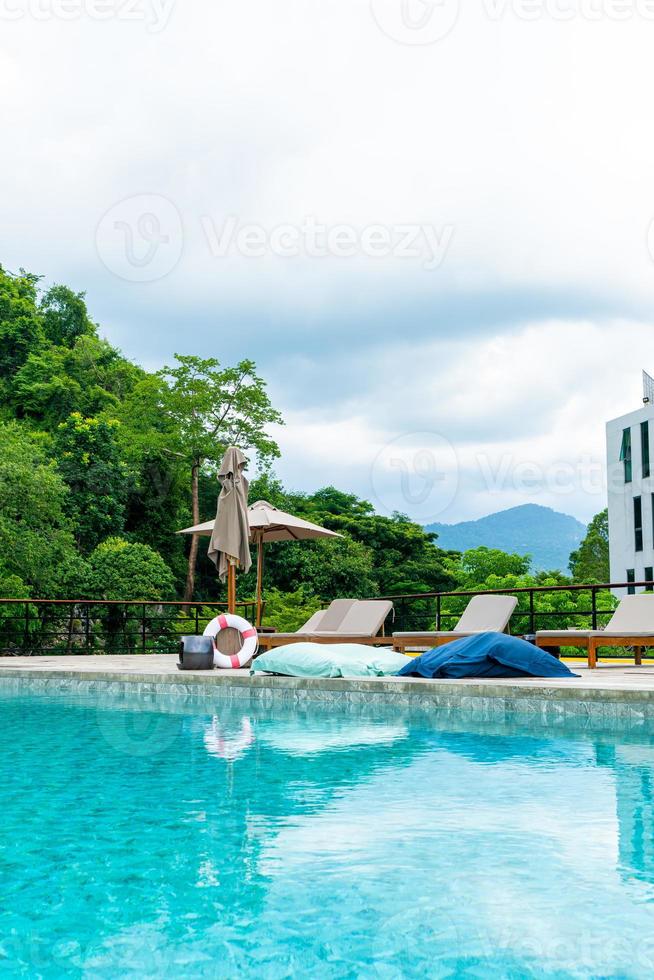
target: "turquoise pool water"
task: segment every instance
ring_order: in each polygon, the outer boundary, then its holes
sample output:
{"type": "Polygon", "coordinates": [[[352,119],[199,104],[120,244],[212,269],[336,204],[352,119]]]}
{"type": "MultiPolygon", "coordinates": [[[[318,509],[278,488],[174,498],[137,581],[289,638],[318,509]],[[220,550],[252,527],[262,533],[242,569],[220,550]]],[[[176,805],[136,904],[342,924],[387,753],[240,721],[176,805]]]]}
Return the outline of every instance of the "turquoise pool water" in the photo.
{"type": "Polygon", "coordinates": [[[5,977],[479,977],[653,977],[654,968],[654,744],[648,734],[585,733],[573,728],[539,729],[533,724],[477,725],[462,719],[442,721],[407,709],[307,704],[301,707],[163,702],[156,707],[133,698],[3,693],[0,684],[0,976],[5,977]]]}

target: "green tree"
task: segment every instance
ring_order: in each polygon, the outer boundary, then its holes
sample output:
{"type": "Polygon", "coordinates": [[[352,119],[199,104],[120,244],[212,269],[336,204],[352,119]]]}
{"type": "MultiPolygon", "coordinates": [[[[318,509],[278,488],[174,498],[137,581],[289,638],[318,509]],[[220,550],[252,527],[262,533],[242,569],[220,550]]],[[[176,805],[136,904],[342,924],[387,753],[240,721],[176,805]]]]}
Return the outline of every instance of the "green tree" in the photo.
{"type": "Polygon", "coordinates": [[[110,537],[98,545],[89,556],[87,573],[84,585],[85,597],[100,600],[136,601],[140,600],[147,601],[169,600],[174,598],[174,578],[171,571],[159,554],[147,545],[128,541],[119,537],[110,537]]]}
{"type": "Polygon", "coordinates": [[[371,552],[377,592],[384,595],[414,592],[446,590],[454,586],[454,579],[445,566],[446,553],[437,547],[435,534],[427,532],[405,515],[396,512],[391,517],[375,514],[372,504],[353,495],[328,486],[305,498],[304,505],[299,500],[300,511],[314,521],[351,538],[371,552]]]}
{"type": "Polygon", "coordinates": [[[70,586],[71,578],[80,567],[67,510],[69,492],[53,461],[48,461],[41,442],[20,423],[0,424],[0,578],[5,597],[8,590],[17,591],[16,597],[24,596],[25,588],[35,597],[61,598],[70,586]]]}
{"type": "MultiPolygon", "coordinates": [[[[143,601],[166,601],[174,598],[175,586],[173,574],[160,555],[147,545],[111,536],[97,546],[89,557],[88,568],[83,585],[85,597],[98,600],[114,600],[118,602],[143,601]]],[[[106,636],[106,648],[110,651],[125,650],[134,653],[144,625],[146,635],[169,635],[174,632],[174,623],[169,616],[146,613],[139,606],[121,605],[108,605],[100,609],[99,614],[106,636]]]]}
{"type": "MultiPolygon", "coordinates": [[[[206,463],[218,465],[227,447],[234,444],[245,451],[254,450],[259,464],[264,464],[279,456],[278,446],[266,430],[268,425],[282,422],[280,414],[272,407],[264,382],[256,373],[255,363],[245,359],[233,367],[222,368],[217,360],[175,354],[177,365],[164,368],[159,375],[167,384],[161,391],[163,413],[172,424],[176,442],[170,448],[186,465],[190,481],[191,519],[194,525],[200,521],[199,491],[200,471],[206,463]]],[[[190,600],[194,593],[198,540],[194,535],[190,544],[185,592],[185,599],[190,600]]]]}
{"type": "Polygon", "coordinates": [[[512,576],[517,578],[528,574],[531,566],[531,560],[529,556],[507,553],[497,549],[492,549],[485,546],[467,550],[454,560],[456,578],[460,589],[474,589],[486,586],[491,577],[500,578],[512,576]]]}
{"type": "Polygon", "coordinates": [[[87,417],[105,414],[113,416],[118,414],[121,401],[131,392],[143,372],[127,361],[111,345],[95,336],[84,334],[77,339],[71,348],[63,346],[46,346],[31,353],[16,374],[12,385],[11,398],[17,415],[37,421],[50,431],[75,411],[87,417]]]}
{"type": "Polygon", "coordinates": [[[605,509],[594,517],[589,524],[586,535],[578,549],[571,553],[569,565],[572,576],[575,582],[587,584],[610,582],[608,509],[605,509]]]}
{"type": "Polygon", "coordinates": [[[95,334],[96,327],[89,318],[86,306],[84,293],[76,293],[64,285],[54,285],[43,296],[39,304],[45,335],[52,344],[60,346],[72,347],[80,336],[86,334],[95,334]]]}
{"type": "Polygon", "coordinates": [[[55,448],[61,474],[71,491],[67,500],[68,511],[74,523],[76,537],[83,552],[91,551],[104,537],[120,533],[124,529],[125,507],[128,490],[128,470],[119,455],[116,432],[119,422],[84,417],[79,413],[74,413],[57,428],[55,448]]]}
{"type": "MultiPolygon", "coordinates": [[[[183,583],[186,572],[185,545],[184,537],[176,533],[188,520],[187,490],[185,474],[175,459],[156,449],[139,457],[137,469],[133,470],[126,510],[125,535],[130,540],[140,541],[149,545],[162,556],[174,571],[177,579],[183,583]]],[[[215,567],[213,581],[215,591],[215,567]]]]}
{"type": "Polygon", "coordinates": [[[44,342],[43,323],[37,307],[37,287],[39,278],[22,270],[19,275],[13,275],[7,272],[0,265],[0,395],[6,395],[9,389],[9,381],[26,360],[30,352],[40,347],[44,342]]]}
{"type": "MultiPolygon", "coordinates": [[[[267,545],[265,553],[265,584],[286,593],[295,592],[300,586],[325,602],[338,597],[364,597],[378,594],[378,584],[375,574],[373,552],[360,543],[346,536],[340,539],[324,539],[296,543],[288,542],[267,545]]],[[[251,585],[244,577],[242,586],[254,592],[254,578],[251,585]]]]}

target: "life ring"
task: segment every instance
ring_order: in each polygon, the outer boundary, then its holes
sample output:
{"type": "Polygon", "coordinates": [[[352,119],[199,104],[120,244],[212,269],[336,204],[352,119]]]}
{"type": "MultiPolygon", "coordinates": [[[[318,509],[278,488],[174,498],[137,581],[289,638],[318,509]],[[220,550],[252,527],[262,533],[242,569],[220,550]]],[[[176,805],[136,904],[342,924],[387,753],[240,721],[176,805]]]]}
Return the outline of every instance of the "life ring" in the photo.
{"type": "Polygon", "coordinates": [[[221,614],[213,619],[206,627],[203,634],[214,639],[220,631],[226,628],[233,628],[238,630],[241,636],[242,646],[238,653],[230,656],[225,655],[219,652],[214,645],[214,667],[229,669],[238,669],[243,667],[256,653],[258,646],[257,630],[244,618],[234,614],[221,614]]]}

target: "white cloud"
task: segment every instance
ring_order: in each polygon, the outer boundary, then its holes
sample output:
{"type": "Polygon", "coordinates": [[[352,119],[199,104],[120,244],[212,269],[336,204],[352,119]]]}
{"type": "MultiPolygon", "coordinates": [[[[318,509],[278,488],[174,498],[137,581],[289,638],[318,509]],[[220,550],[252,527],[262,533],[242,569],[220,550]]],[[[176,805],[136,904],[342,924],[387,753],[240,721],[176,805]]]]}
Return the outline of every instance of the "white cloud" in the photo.
{"type": "Polygon", "coordinates": [[[513,333],[470,342],[437,341],[417,347],[407,344],[358,358],[348,374],[347,384],[334,406],[328,379],[338,374],[338,355],[321,367],[322,385],[317,370],[303,380],[302,391],[309,408],[289,415],[289,427],[277,433],[284,452],[279,472],[290,481],[332,482],[370,497],[383,510],[401,509],[427,521],[471,519],[501,508],[532,501],[588,519],[605,505],[604,470],[604,426],[606,420],[639,405],[641,361],[651,346],[651,326],[620,321],[605,325],[556,321],[527,325],[513,333]],[[399,468],[380,473],[376,460],[386,444],[403,437],[411,488],[408,496],[399,468]],[[443,468],[448,479],[435,484],[426,502],[417,507],[410,504],[430,475],[413,468],[421,450],[433,450],[435,466],[443,468]],[[452,494],[454,464],[458,469],[457,491],[452,494]],[[444,437],[451,443],[453,454],[439,442],[444,437]]]}
{"type": "MultiPolygon", "coordinates": [[[[518,17],[516,5],[460,5],[458,20],[444,39],[424,46],[397,43],[379,29],[366,0],[327,4],[312,0],[175,3],[165,24],[151,0],[141,0],[142,19],[2,17],[0,79],[13,95],[0,106],[3,264],[14,270],[21,265],[87,291],[92,312],[112,339],[149,366],[164,362],[180,347],[224,359],[254,356],[287,416],[281,474],[302,487],[334,482],[370,495],[370,466],[381,446],[410,431],[444,432],[459,453],[461,477],[455,500],[443,516],[454,521],[534,496],[510,486],[491,493],[478,478],[477,454],[550,464],[603,454],[604,418],[638,404],[638,369],[654,361],[647,316],[654,294],[654,265],[646,244],[654,209],[654,137],[649,96],[653,23],[634,7],[626,20],[589,20],[578,5],[570,21],[557,20],[550,5],[533,21],[518,17]],[[443,263],[430,272],[415,258],[212,256],[200,220],[207,215],[219,228],[229,214],[269,230],[282,222],[300,225],[308,215],[330,226],[426,224],[454,229],[443,263]],[[117,202],[157,194],[169,199],[182,217],[181,259],[164,278],[132,283],[117,275],[96,233],[101,217],[117,202]]],[[[568,495],[540,492],[537,499],[588,518],[603,503],[576,488],[568,495]]],[[[403,499],[390,484],[381,497],[404,510],[403,499]]],[[[395,17],[396,0],[382,0],[395,17]]]]}

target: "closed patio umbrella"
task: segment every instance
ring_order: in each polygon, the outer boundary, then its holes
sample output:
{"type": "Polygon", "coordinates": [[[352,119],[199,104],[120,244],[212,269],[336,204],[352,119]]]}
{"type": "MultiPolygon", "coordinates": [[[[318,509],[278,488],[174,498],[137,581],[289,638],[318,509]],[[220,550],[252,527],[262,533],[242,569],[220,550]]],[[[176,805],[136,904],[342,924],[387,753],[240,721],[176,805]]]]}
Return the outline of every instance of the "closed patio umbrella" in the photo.
{"type": "MultiPolygon", "coordinates": [[[[342,537],[335,532],[301,518],[280,510],[267,502],[259,500],[248,508],[248,519],[250,531],[250,541],[257,544],[257,625],[261,626],[263,561],[263,547],[266,542],[287,541],[298,541],[330,537],[342,537]]],[[[183,530],[177,533],[187,534],[212,535],[214,522],[209,521],[183,530]]]]}
{"type": "Polygon", "coordinates": [[[208,552],[209,557],[217,567],[221,581],[228,580],[228,612],[234,613],[236,600],[235,571],[237,564],[246,574],[251,566],[249,543],[250,531],[249,527],[247,502],[248,482],[243,472],[248,461],[237,447],[230,447],[226,452],[218,472],[218,476],[221,486],[217,507],[217,513],[210,532],[211,536],[208,552]]]}

